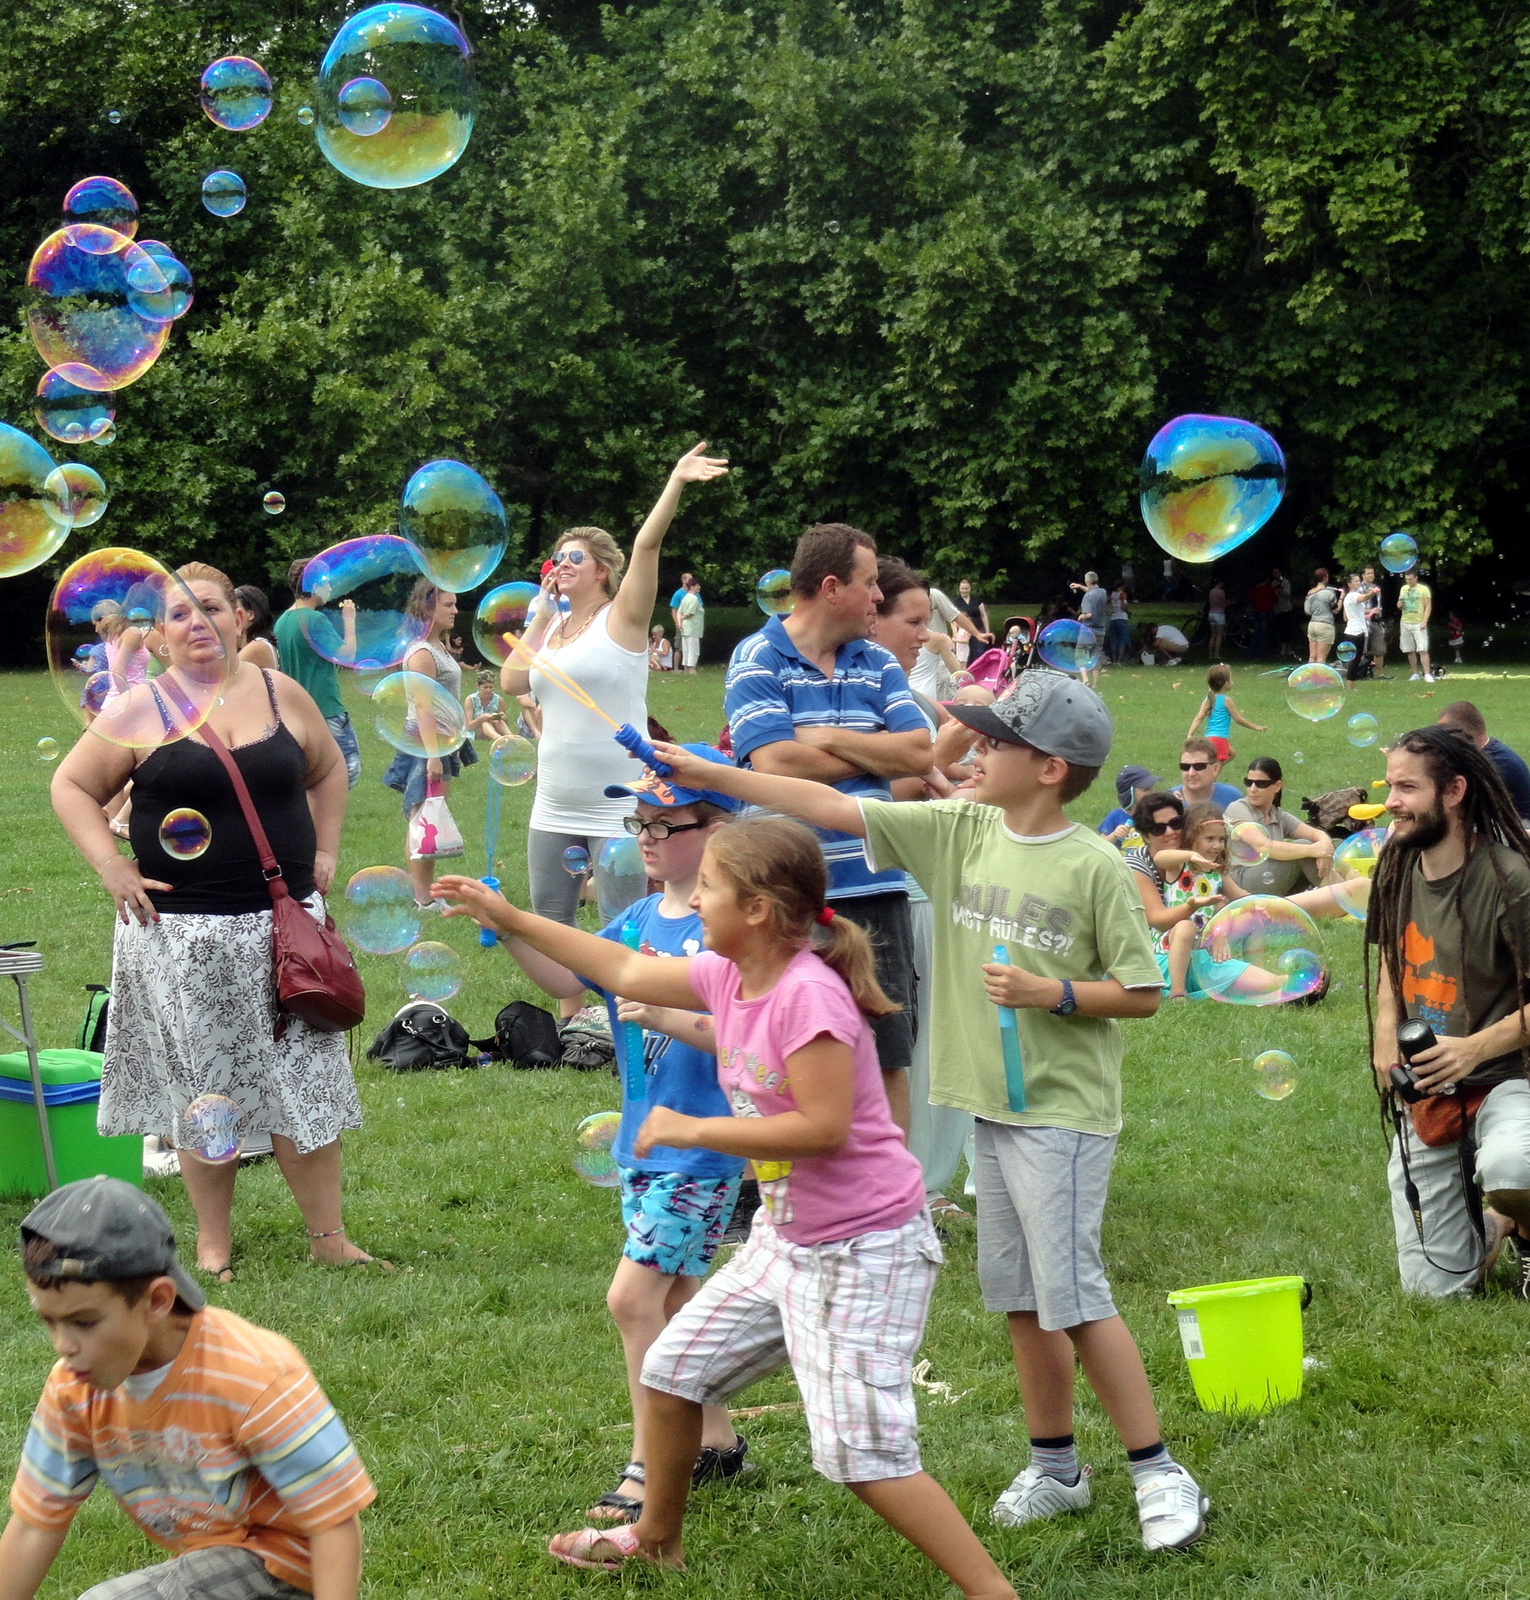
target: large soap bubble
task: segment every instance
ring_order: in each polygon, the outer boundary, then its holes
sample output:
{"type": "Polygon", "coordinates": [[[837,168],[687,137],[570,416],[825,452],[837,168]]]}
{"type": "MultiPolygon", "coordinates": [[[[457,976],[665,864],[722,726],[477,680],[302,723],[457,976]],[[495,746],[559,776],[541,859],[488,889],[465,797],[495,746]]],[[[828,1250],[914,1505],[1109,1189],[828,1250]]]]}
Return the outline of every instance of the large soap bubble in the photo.
{"type": "Polygon", "coordinates": [[[152,558],[132,549],[109,547],[83,555],[65,569],[51,597],[45,631],[50,675],[63,702],[98,736],[130,749],[150,749],[178,739],[202,725],[223,691],[231,660],[219,634],[187,585],[152,558]],[[163,639],[162,629],[170,631],[185,662],[149,679],[150,639],[163,639]],[[91,670],[104,655],[106,670],[91,670]]]}
{"type": "Polygon", "coordinates": [[[272,107],[272,87],[268,73],[255,61],[245,56],[230,56],[211,62],[201,76],[200,101],[203,111],[215,125],[228,131],[248,131],[265,120],[272,107]]]}
{"type": "Polygon", "coordinates": [[[622,832],[607,840],[599,853],[593,875],[593,882],[602,913],[614,914],[647,895],[647,872],[637,837],[622,832]]]}
{"type": "Polygon", "coordinates": [[[230,1098],[221,1094],[211,1093],[195,1097],[176,1118],[173,1139],[180,1154],[189,1154],[208,1164],[223,1165],[237,1161],[242,1151],[244,1118],[240,1107],[230,1098]]]}
{"type": "Polygon", "coordinates": [[[1324,990],[1327,976],[1321,937],[1310,915],[1278,896],[1256,895],[1236,899],[1214,914],[1204,926],[1191,953],[1191,976],[1200,989],[1218,1001],[1234,1005],[1267,1006],[1306,998],[1324,990]]]}
{"type": "Polygon", "coordinates": [[[1314,723],[1328,719],[1338,714],[1344,705],[1345,683],[1343,675],[1325,664],[1306,663],[1293,670],[1286,680],[1285,694],[1288,707],[1299,716],[1314,723]]]}
{"type": "Polygon", "coordinates": [[[1418,549],[1416,541],[1405,532],[1393,532],[1381,541],[1379,555],[1382,566],[1391,573],[1400,574],[1411,570],[1418,562],[1418,549]]]}
{"type": "Polygon", "coordinates": [[[1094,669],[1099,663],[1101,644],[1099,636],[1084,623],[1063,617],[1052,622],[1042,629],[1037,642],[1037,651],[1045,664],[1059,671],[1070,673],[1083,673],[1094,669]]]}
{"type": "Polygon", "coordinates": [[[490,775],[494,781],[505,787],[520,786],[535,777],[537,768],[537,747],[535,743],[517,734],[508,734],[494,741],[490,753],[490,775]]]}
{"type": "Polygon", "coordinates": [[[479,602],[472,626],[473,639],[481,655],[493,665],[503,665],[514,653],[505,636],[512,634],[518,637],[524,632],[528,617],[540,594],[538,586],[529,582],[517,581],[498,586],[488,591],[479,602]]]}
{"type": "Polygon", "coordinates": [[[46,239],[33,256],[27,275],[29,329],[37,350],[50,368],[69,367],[69,380],[86,389],[98,382],[103,391],[122,388],[143,377],[164,347],[169,326],[144,320],[130,304],[130,272],[140,285],[166,287],[151,256],[127,238],[108,229],[82,225],[60,229],[46,239]]]}
{"type": "Polygon", "coordinates": [[[435,677],[405,671],[392,674],[378,685],[371,696],[377,734],[396,749],[417,757],[445,756],[456,752],[466,736],[464,708],[435,677]],[[433,729],[434,735],[430,746],[425,741],[433,729]]]}
{"type": "Polygon", "coordinates": [[[53,555],[63,543],[73,524],[61,516],[59,505],[46,486],[56,466],[48,452],[31,437],[0,422],[0,579],[32,570],[53,555]]]}
{"type": "Polygon", "coordinates": [[[1383,828],[1368,828],[1357,832],[1342,841],[1335,850],[1329,884],[1334,900],[1345,914],[1358,921],[1365,921],[1371,888],[1380,853],[1387,840],[1387,831],[1383,828]]]}
{"type": "Polygon", "coordinates": [[[371,6],[350,18],[338,31],[323,58],[318,85],[316,138],[325,157],[345,175],[372,188],[395,189],[423,184],[451,167],[463,153],[472,132],[477,92],[469,66],[469,44],[454,24],[438,13],[417,5],[389,3],[371,6]],[[361,133],[346,124],[354,108],[342,110],[341,93],[363,78],[381,85],[392,105],[384,124],[361,133]]]}
{"type": "Polygon", "coordinates": [[[1227,851],[1229,862],[1235,866],[1248,867],[1255,866],[1268,859],[1271,843],[1270,835],[1255,822],[1247,822],[1229,827],[1227,851]]]}
{"type": "Polygon", "coordinates": [[[790,571],[786,569],[773,569],[761,575],[756,586],[755,597],[758,608],[768,616],[790,614],[794,605],[790,571]]]}
{"type": "Polygon", "coordinates": [[[109,499],[105,483],[93,469],[80,463],[67,463],[54,469],[45,481],[45,492],[50,500],[50,509],[56,520],[65,521],[71,528],[83,528],[94,524],[105,514],[109,499]]]}
{"type": "Polygon", "coordinates": [[[455,460],[435,460],[419,468],[408,481],[402,497],[399,516],[399,532],[416,546],[423,571],[441,588],[458,594],[475,588],[491,576],[504,554],[508,536],[505,512],[499,497],[476,471],[455,460]]]}
{"type": "Polygon", "coordinates": [[[246,186],[239,174],[227,169],[218,169],[209,173],[202,182],[201,191],[203,207],[213,215],[226,218],[237,214],[244,209],[247,198],[246,186]]]}
{"type": "MultiPolygon", "coordinates": [[[[92,176],[77,182],[65,195],[63,217],[66,224],[84,224],[114,232],[130,240],[135,235],[139,224],[139,206],[131,191],[118,180],[103,176],[92,176]]],[[[97,235],[87,235],[84,242],[84,248],[100,247],[102,242],[97,235]]]]}
{"type": "Polygon", "coordinates": [[[351,877],[344,891],[343,931],[352,944],[361,950],[374,955],[397,954],[410,948],[418,939],[422,923],[422,915],[409,874],[395,866],[377,866],[360,870],[351,877]]]}
{"type": "Polygon", "coordinates": [[[102,387],[99,373],[84,374],[89,381],[85,386],[75,382],[70,375],[72,367],[46,371],[38,384],[34,409],[39,426],[52,437],[64,443],[74,444],[97,438],[114,419],[115,409],[110,393],[102,387]]]}
{"type": "Polygon", "coordinates": [[[130,304],[138,315],[151,322],[167,322],[183,316],[190,308],[194,295],[194,284],[190,271],[165,244],[157,240],[145,239],[138,242],[141,249],[150,256],[164,281],[161,291],[143,270],[129,273],[130,304]]]}
{"type": "Polygon", "coordinates": [[[442,1003],[457,995],[462,985],[463,977],[460,957],[452,947],[440,941],[426,941],[413,945],[404,958],[404,976],[406,988],[411,997],[442,1003]]]}
{"type": "Polygon", "coordinates": [[[303,570],[303,590],[319,602],[318,609],[300,608],[298,622],[310,646],[326,660],[365,672],[395,667],[429,631],[429,619],[409,613],[406,602],[420,577],[419,555],[408,541],[393,535],[376,535],[342,542],[316,555],[303,570]]]}
{"type": "Polygon", "coordinates": [[[374,78],[363,76],[352,80],[342,87],[337,97],[337,114],[342,127],[358,137],[371,137],[381,132],[390,123],[392,112],[392,97],[386,86],[374,78]]]}
{"type": "Polygon", "coordinates": [[[1148,446],[1140,471],[1140,506],[1145,523],[1157,543],[1174,558],[1197,564],[1215,561],[1256,533],[1276,510],[1284,493],[1286,468],[1283,454],[1272,436],[1252,423],[1229,417],[1191,414],[1176,418],[1161,429],[1148,446]]]}
{"type": "Polygon", "coordinates": [[[620,1129],[621,1117],[617,1111],[604,1111],[585,1117],[576,1127],[574,1135],[574,1153],[570,1162],[576,1174],[593,1186],[601,1188],[615,1188],[619,1181],[618,1167],[611,1151],[620,1129]]]}

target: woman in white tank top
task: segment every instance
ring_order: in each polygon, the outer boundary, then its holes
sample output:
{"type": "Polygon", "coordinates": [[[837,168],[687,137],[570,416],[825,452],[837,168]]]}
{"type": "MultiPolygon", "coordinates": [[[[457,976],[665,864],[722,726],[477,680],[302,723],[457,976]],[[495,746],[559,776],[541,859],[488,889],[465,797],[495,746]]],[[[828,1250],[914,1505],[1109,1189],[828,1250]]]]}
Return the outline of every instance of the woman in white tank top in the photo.
{"type": "MultiPolygon", "coordinates": [[[[726,461],[704,456],[704,441],[680,459],[634,542],[629,566],[611,536],[600,528],[571,528],[557,540],[542,599],[528,624],[523,643],[581,689],[611,718],[646,733],[648,632],[657,591],[658,553],[686,483],[707,481],[727,472],[726,461]]],[[[632,782],[636,772],[629,755],[613,740],[611,727],[534,663],[528,672],[518,652],[501,668],[501,690],[507,697],[533,693],[543,714],[536,791],[528,831],[528,870],[533,911],[573,925],[582,881],[565,870],[562,853],[575,844],[586,850],[592,863],[634,805],[630,798],[608,799],[606,786],[632,782]]],[[[616,908],[601,907],[608,919],[616,908]]]]}

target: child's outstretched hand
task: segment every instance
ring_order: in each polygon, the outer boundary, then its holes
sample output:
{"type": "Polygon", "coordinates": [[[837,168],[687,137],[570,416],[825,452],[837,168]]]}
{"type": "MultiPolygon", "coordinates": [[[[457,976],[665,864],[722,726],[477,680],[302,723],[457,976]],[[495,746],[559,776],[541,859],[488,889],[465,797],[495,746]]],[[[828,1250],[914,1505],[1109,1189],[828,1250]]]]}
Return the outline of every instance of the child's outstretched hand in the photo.
{"type": "Polygon", "coordinates": [[[682,786],[703,789],[713,788],[718,773],[728,770],[715,763],[706,760],[679,746],[654,740],[653,747],[659,760],[669,766],[672,775],[682,786]]]}
{"type": "Polygon", "coordinates": [[[443,916],[469,916],[479,925],[500,934],[511,933],[510,904],[500,892],[489,888],[477,879],[459,875],[443,875],[435,880],[432,886],[432,897],[450,902],[443,916]]]}

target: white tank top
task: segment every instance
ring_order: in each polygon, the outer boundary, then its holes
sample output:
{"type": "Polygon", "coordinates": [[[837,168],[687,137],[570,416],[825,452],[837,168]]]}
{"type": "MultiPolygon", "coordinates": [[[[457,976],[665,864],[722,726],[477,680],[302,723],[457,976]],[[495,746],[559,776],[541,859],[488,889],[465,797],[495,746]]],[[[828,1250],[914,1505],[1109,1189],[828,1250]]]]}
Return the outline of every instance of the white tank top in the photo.
{"type": "Polygon", "coordinates": [[[628,650],[612,641],[607,631],[611,607],[607,603],[578,638],[566,646],[538,656],[530,672],[530,688],[543,712],[543,733],[539,744],[537,790],[528,825],[538,831],[609,835],[620,831],[622,819],[633,812],[636,802],[629,797],[608,800],[603,792],[606,785],[636,782],[643,769],[614,740],[610,726],[540,669],[543,660],[578,686],[618,724],[628,723],[646,735],[647,647],[628,650]]]}

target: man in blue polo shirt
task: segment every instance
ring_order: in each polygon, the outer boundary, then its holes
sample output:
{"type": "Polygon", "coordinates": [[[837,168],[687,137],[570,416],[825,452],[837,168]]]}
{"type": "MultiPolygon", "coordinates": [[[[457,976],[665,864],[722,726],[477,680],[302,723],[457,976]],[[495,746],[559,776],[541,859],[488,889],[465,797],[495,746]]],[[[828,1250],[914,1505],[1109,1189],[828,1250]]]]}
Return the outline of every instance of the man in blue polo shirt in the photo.
{"type": "MultiPolygon", "coordinates": [[[[741,641],[733,653],[726,681],[725,706],[735,758],[759,771],[821,781],[849,795],[890,799],[892,780],[923,775],[933,764],[928,725],[912,699],[904,673],[888,650],[868,641],[879,600],[875,541],[857,529],[838,523],[814,525],[800,538],[791,566],[793,610],[741,641]]],[[[902,1010],[872,1023],[893,1117],[906,1132],[909,1124],[907,1071],[912,1055],[914,1002],[912,933],[903,873],[869,871],[863,840],[843,833],[819,830],[830,878],[829,905],[868,931],[876,953],[878,982],[902,1010]]]]}

